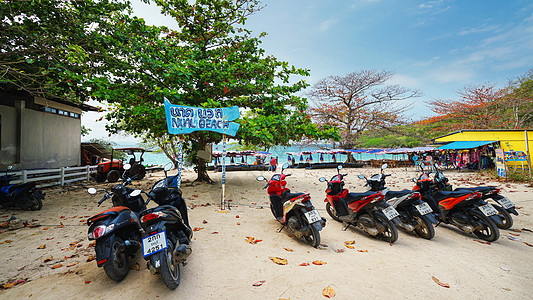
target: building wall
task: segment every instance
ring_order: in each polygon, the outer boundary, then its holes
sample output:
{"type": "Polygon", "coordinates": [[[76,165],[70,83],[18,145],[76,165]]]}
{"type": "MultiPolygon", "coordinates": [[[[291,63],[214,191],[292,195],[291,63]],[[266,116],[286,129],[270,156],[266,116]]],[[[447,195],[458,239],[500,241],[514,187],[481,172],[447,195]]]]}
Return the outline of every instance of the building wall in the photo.
{"type": "MultiPolygon", "coordinates": [[[[505,151],[526,151],[525,136],[525,131],[514,131],[466,131],[453,134],[435,139],[437,143],[443,142],[464,141],[500,141],[501,148],[505,151]]],[[[530,152],[532,151],[533,143],[533,131],[527,130],[530,152]]]]}
{"type": "Polygon", "coordinates": [[[17,118],[16,109],[13,107],[2,105],[0,105],[0,167],[5,166],[12,164],[17,161],[18,142],[17,139],[17,118]]]}

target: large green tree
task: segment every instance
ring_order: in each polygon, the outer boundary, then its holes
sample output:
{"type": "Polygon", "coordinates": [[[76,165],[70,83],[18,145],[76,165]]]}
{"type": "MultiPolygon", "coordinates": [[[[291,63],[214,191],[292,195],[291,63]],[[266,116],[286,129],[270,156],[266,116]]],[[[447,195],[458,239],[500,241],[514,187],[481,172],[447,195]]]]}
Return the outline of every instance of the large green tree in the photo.
{"type": "MultiPolygon", "coordinates": [[[[258,1],[252,0],[241,1],[201,0],[191,3],[185,0],[171,1],[158,0],[153,2],[159,5],[163,14],[171,16],[177,21],[178,30],[170,30],[164,27],[148,26],[142,20],[125,16],[117,24],[119,30],[104,42],[119,55],[109,59],[108,68],[109,75],[94,81],[95,96],[107,99],[113,109],[105,117],[112,122],[109,128],[112,132],[125,131],[156,140],[170,149],[175,148],[175,138],[167,134],[163,102],[164,97],[174,104],[202,107],[221,107],[238,106],[244,112],[238,122],[242,125],[235,138],[245,143],[265,146],[284,145],[304,137],[339,139],[334,129],[328,126],[319,131],[305,113],[307,106],[306,99],[293,95],[308,85],[300,77],[308,75],[308,70],[296,68],[267,54],[260,47],[260,37],[253,37],[251,32],[244,27],[247,17],[260,9],[258,1]],[[301,79],[292,79],[295,75],[301,79]]],[[[222,135],[211,132],[195,132],[184,137],[186,142],[190,142],[189,151],[193,153],[209,143],[218,143],[222,135]]],[[[206,171],[206,162],[197,158],[198,181],[210,181],[206,171]]]]}
{"type": "Polygon", "coordinates": [[[123,14],[129,5],[124,1],[97,0],[74,1],[62,0],[29,0],[27,1],[0,1],[0,82],[3,88],[24,90],[33,95],[49,98],[57,97],[72,101],[80,101],[89,98],[87,81],[98,73],[103,57],[110,55],[105,47],[100,42],[102,36],[109,34],[109,30],[115,30],[109,24],[118,15],[123,14]]]}

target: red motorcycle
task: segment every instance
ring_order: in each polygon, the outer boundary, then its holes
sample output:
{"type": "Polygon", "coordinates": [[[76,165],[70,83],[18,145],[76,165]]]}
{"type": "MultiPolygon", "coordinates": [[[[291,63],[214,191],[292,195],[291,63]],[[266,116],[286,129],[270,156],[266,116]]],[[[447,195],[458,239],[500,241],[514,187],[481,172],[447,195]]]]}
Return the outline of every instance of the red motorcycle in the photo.
{"type": "Polygon", "coordinates": [[[496,224],[502,223],[498,216],[498,212],[492,205],[485,202],[482,198],[482,193],[470,190],[444,191],[439,191],[433,180],[431,180],[428,174],[423,172],[418,179],[412,178],[416,185],[413,190],[419,191],[424,201],[428,203],[436,214],[438,223],[435,227],[442,223],[453,225],[466,232],[471,233],[484,240],[491,242],[496,241],[499,237],[499,230],[496,224]]]}
{"type": "MultiPolygon", "coordinates": [[[[320,216],[318,212],[311,203],[311,199],[309,193],[291,193],[286,184],[285,178],[292,174],[283,174],[283,171],[288,168],[288,164],[283,164],[281,174],[274,174],[265,187],[270,197],[270,208],[276,220],[282,224],[280,231],[286,226],[297,238],[304,238],[308,244],[316,248],[320,245],[320,235],[319,233],[326,224],[326,219],[320,216]]],[[[266,181],[266,177],[261,176],[257,177],[257,181],[266,181]]]]}
{"type": "Polygon", "coordinates": [[[327,182],[328,184],[326,191],[326,209],[329,215],[335,220],[346,224],[345,229],[351,225],[359,228],[370,235],[387,242],[392,243],[398,239],[398,234],[397,229],[394,223],[400,224],[398,218],[399,214],[396,209],[385,202],[385,197],[382,191],[369,191],[362,193],[350,193],[348,189],[344,189],[344,178],[348,174],[340,174],[342,166],[338,165],[338,174],[332,177],[329,182],[323,177],[319,178],[319,182],[327,182]]]}

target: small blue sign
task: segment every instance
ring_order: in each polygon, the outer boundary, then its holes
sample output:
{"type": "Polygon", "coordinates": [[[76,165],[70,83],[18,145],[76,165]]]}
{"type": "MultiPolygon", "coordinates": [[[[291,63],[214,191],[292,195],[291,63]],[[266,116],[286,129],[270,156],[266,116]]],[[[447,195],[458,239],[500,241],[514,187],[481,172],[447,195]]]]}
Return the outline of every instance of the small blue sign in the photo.
{"type": "Polygon", "coordinates": [[[195,131],[212,131],[231,136],[235,136],[240,125],[234,122],[229,122],[239,118],[240,116],[239,108],[236,106],[225,108],[201,108],[171,104],[167,99],[164,100],[168,131],[171,134],[178,134],[178,135],[191,133],[195,131]]]}

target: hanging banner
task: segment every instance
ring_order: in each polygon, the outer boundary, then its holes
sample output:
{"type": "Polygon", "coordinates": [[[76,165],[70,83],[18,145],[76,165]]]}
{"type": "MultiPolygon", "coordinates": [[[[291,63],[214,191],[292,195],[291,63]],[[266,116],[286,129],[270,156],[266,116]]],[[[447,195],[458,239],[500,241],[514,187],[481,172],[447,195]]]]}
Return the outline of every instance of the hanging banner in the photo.
{"type": "Polygon", "coordinates": [[[504,177],[505,179],[506,175],[506,169],[504,153],[503,149],[495,149],[496,157],[496,167],[498,176],[504,177]]]}
{"type": "Polygon", "coordinates": [[[225,108],[202,108],[178,105],[173,105],[166,98],[164,102],[165,107],[168,130],[170,134],[178,134],[178,135],[191,133],[195,131],[212,131],[232,136],[235,136],[240,125],[231,121],[238,119],[240,117],[239,108],[236,106],[225,108]]]}

